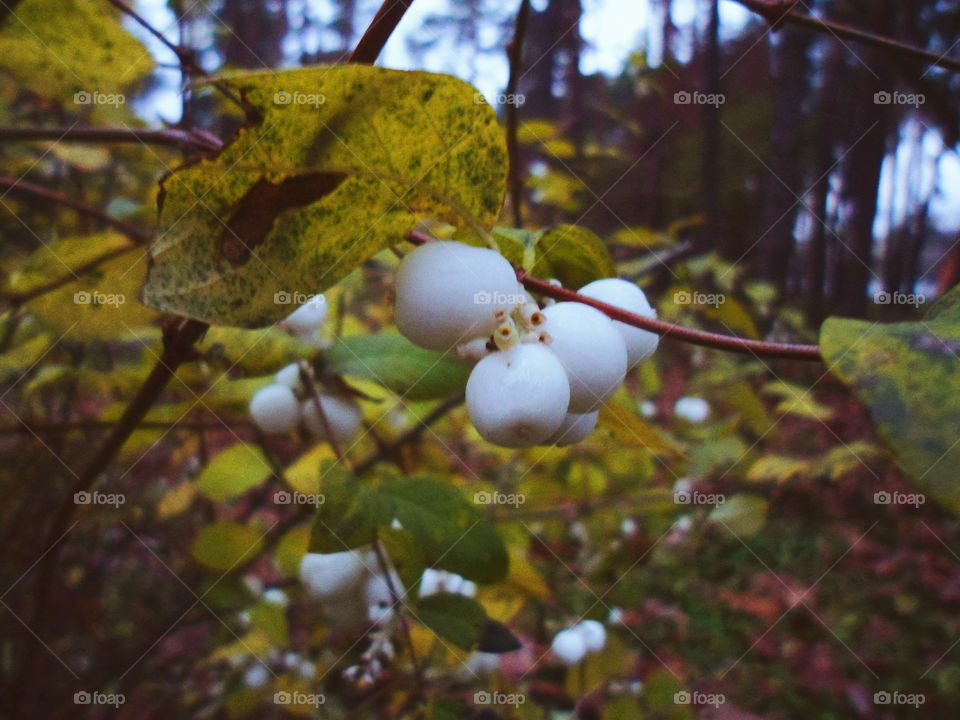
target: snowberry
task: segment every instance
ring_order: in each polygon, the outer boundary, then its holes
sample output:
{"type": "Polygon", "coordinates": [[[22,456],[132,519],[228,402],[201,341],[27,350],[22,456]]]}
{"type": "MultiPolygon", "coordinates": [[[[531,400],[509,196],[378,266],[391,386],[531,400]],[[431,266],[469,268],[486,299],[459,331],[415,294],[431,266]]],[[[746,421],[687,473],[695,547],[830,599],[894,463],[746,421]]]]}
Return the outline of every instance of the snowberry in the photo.
{"type": "Polygon", "coordinates": [[[606,640],[606,630],[601,622],[594,620],[584,620],[574,627],[575,630],[579,633],[585,644],[588,653],[599,652],[605,646],[606,640]]]}
{"type": "Polygon", "coordinates": [[[285,385],[277,384],[271,384],[257,391],[253,396],[249,405],[249,411],[254,422],[262,431],[270,433],[281,433],[288,432],[296,426],[298,419],[298,402],[291,388],[285,385]]]}
{"type": "Polygon", "coordinates": [[[321,294],[313,296],[305,303],[299,307],[280,323],[281,326],[299,335],[306,335],[315,332],[324,322],[328,313],[328,307],[325,297],[321,294]]]}
{"type": "Polygon", "coordinates": [[[396,279],[395,322],[400,332],[411,341],[425,348],[445,352],[474,337],[489,336],[517,301],[517,280],[512,266],[502,255],[490,249],[471,247],[460,242],[428,242],[413,250],[401,262],[396,279]]]}
{"type": "Polygon", "coordinates": [[[263,600],[269,604],[276,605],[280,607],[286,607],[289,603],[289,599],[286,593],[281,588],[270,588],[263,595],[263,600]]]}
{"type": "Polygon", "coordinates": [[[244,674],[244,684],[249,688],[259,688],[266,684],[269,679],[268,669],[261,663],[247,669],[244,674]]]}
{"type": "Polygon", "coordinates": [[[423,573],[420,583],[419,596],[423,597],[442,592],[461,595],[468,597],[474,597],[477,590],[476,584],[464,578],[458,574],[431,568],[427,568],[423,573]]]}
{"type": "Polygon", "coordinates": [[[675,404],[674,411],[677,416],[692,423],[702,423],[708,418],[710,411],[709,405],[704,399],[696,397],[682,397],[675,404]]]}
{"type": "MultiPolygon", "coordinates": [[[[321,406],[338,442],[342,444],[351,441],[356,435],[362,425],[362,412],[356,402],[346,397],[321,394],[319,397],[321,406]]],[[[319,438],[324,438],[326,434],[323,420],[318,411],[317,399],[311,397],[301,403],[300,410],[301,416],[305,424],[312,434],[319,438]]]]}
{"type": "Polygon", "coordinates": [[[350,550],[347,551],[327,554],[309,553],[302,559],[299,571],[300,578],[312,596],[319,599],[326,599],[339,597],[348,593],[358,586],[367,573],[367,569],[372,560],[368,551],[350,550]]]}
{"type": "Polygon", "coordinates": [[[570,398],[569,413],[587,413],[596,409],[613,394],[625,377],[627,366],[625,343],[609,318],[598,310],[582,303],[568,302],[559,302],[542,310],[546,320],[544,327],[549,339],[548,346],[564,366],[570,383],[570,398]]]}
{"type": "MultiPolygon", "coordinates": [[[[580,294],[647,318],[656,319],[656,312],[650,305],[642,289],[633,283],[617,278],[610,278],[593,281],[579,290],[580,294]]],[[[631,326],[619,321],[614,321],[614,325],[625,342],[628,362],[628,369],[652,355],[658,346],[659,338],[657,334],[631,326]]]]}
{"type": "Polygon", "coordinates": [[[299,388],[300,380],[300,367],[298,363],[291,363],[283,368],[275,374],[275,381],[277,384],[284,385],[293,389],[299,388]]]}
{"type": "Polygon", "coordinates": [[[505,447],[525,447],[542,443],[555,432],[565,418],[570,397],[570,385],[563,367],[551,351],[541,345],[531,344],[519,344],[507,350],[494,353],[480,360],[471,373],[466,386],[466,405],[471,420],[482,437],[492,443],[505,447]]]}
{"type": "Polygon", "coordinates": [[[559,428],[548,439],[546,444],[553,444],[559,446],[568,446],[584,440],[596,426],[598,418],[598,410],[587,413],[567,413],[559,428]]]}
{"type": "Polygon", "coordinates": [[[385,575],[379,574],[373,575],[368,578],[364,587],[364,597],[368,610],[368,618],[370,622],[379,625],[388,621],[392,618],[394,610],[393,595],[391,591],[391,583],[401,598],[403,594],[403,586],[401,580],[395,571],[391,570],[389,583],[385,575]]]}
{"type": "Polygon", "coordinates": [[[567,629],[557,633],[551,644],[551,649],[554,655],[562,662],[567,665],[577,665],[587,652],[587,647],[584,638],[580,633],[573,629],[567,629]]]}

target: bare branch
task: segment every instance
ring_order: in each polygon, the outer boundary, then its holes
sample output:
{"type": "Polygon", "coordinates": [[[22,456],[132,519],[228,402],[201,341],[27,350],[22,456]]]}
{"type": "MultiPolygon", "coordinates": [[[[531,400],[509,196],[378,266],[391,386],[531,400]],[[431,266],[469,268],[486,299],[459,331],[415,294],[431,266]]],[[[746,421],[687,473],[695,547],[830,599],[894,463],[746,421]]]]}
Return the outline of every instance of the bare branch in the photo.
{"type": "MultiPolygon", "coordinates": [[[[655,333],[663,337],[688,343],[741,354],[822,362],[818,345],[786,344],[761,341],[702,331],[635,314],[530,276],[522,270],[516,270],[518,280],[529,290],[557,300],[583,303],[599,309],[612,319],[655,333]]],[[[434,239],[414,230],[406,238],[415,244],[422,244],[434,239]]]]}
{"type": "Polygon", "coordinates": [[[956,72],[960,72],[960,61],[922,49],[912,45],[861,30],[833,21],[826,20],[795,10],[798,0],[734,0],[748,9],[761,16],[772,25],[782,22],[788,22],[815,30],[835,37],[849,40],[881,49],[897,55],[929,65],[939,67],[956,72]]]}
{"type": "Polygon", "coordinates": [[[385,0],[355,48],[350,58],[350,63],[367,64],[373,64],[376,60],[386,43],[405,13],[412,3],[412,0],[385,0]]]}
{"type": "Polygon", "coordinates": [[[47,189],[39,185],[5,176],[0,176],[0,188],[6,188],[10,194],[22,196],[28,200],[33,199],[64,206],[69,208],[83,215],[96,219],[126,235],[137,244],[143,244],[149,242],[150,234],[131,224],[114,217],[103,211],[59,193],[47,189]]]}
{"type": "Polygon", "coordinates": [[[222,148],[222,143],[213,135],[197,130],[188,132],[176,129],[155,130],[124,128],[91,128],[81,127],[59,128],[22,128],[0,127],[0,141],[42,141],[46,140],[81,143],[133,143],[174,147],[189,151],[216,152],[222,148]]]}

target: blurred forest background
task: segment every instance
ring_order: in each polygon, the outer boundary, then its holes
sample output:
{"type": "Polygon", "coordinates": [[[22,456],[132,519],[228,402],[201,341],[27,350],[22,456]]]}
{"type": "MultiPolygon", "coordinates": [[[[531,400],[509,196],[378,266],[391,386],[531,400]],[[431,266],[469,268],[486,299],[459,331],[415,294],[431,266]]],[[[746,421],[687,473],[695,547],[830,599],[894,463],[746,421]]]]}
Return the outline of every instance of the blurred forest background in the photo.
{"type": "MultiPolygon", "coordinates": [[[[417,632],[412,642],[433,669],[426,717],[735,718],[954,718],[960,708],[960,523],[938,505],[884,503],[876,493],[913,492],[878,441],[869,415],[825,369],[664,343],[663,353],[636,372],[618,401],[631,418],[570,452],[514,453],[493,449],[472,436],[460,409],[402,397],[363,404],[370,432],[355,454],[444,476],[470,496],[480,488],[524,493],[522,508],[485,508],[508,540],[512,563],[509,581],[480,591],[481,602],[522,640],[525,649],[465,678],[459,656],[417,632]],[[609,623],[609,647],[578,670],[542,659],[557,628],[584,615],[609,623]],[[521,706],[467,708],[477,689],[524,694],[521,706]],[[677,504],[676,489],[726,495],[724,510],[677,504]],[[707,400],[709,416],[695,419],[673,411],[685,395],[707,400]],[[896,692],[923,699],[923,706],[882,701],[896,692]],[[382,448],[400,437],[410,445],[393,457],[382,448]],[[723,703],[682,701],[693,690],[723,703]]],[[[516,90],[522,204],[519,208],[524,225],[583,224],[604,238],[622,276],[641,282],[662,318],[732,334],[811,343],[827,315],[904,320],[960,281],[960,98],[957,75],[784,22],[771,25],[730,0],[638,0],[604,13],[605,0],[534,0],[516,90]],[[611,22],[629,27],[633,48],[605,46],[611,22]],[[727,299],[714,305],[680,300],[697,292],[727,299]]],[[[0,539],[5,552],[0,591],[0,696],[24,717],[394,717],[410,711],[411,675],[400,665],[374,688],[351,688],[340,673],[364,648],[336,636],[296,583],[296,567],[309,535],[309,512],[266,502],[284,474],[303,478],[303,458],[331,460],[286,438],[265,440],[246,420],[246,403],[258,380],[281,368],[265,345],[250,357],[237,336],[213,333],[121,456],[103,489],[127,494],[122,509],[85,507],[67,533],[42,624],[30,623],[48,520],[74,479],[62,469],[84,461],[156,360],[160,315],[141,307],[123,323],[151,329],[139,342],[71,325],[61,306],[43,302],[41,277],[53,263],[23,263],[46,239],[94,235],[96,219],[3,191],[0,255],[10,281],[3,291],[0,539]],[[240,494],[223,497],[195,485],[205,466],[238,439],[260,448],[273,469],[240,494]],[[221,566],[194,543],[200,530],[225,520],[253,528],[256,552],[221,566]],[[278,687],[328,694],[321,710],[270,704],[278,687]],[[74,692],[95,689],[125,693],[121,707],[75,705],[74,692]]],[[[128,18],[123,24],[154,51],[158,64],[124,108],[77,108],[0,74],[0,156],[5,174],[80,199],[147,231],[155,223],[156,182],[184,158],[176,148],[56,146],[16,138],[9,127],[154,123],[230,138],[243,121],[209,90],[183,91],[175,57],[128,18]]],[[[135,6],[211,73],[343,62],[377,7],[359,0],[227,0],[211,3],[176,0],[135,6]]],[[[475,84],[504,117],[507,55],[518,3],[513,0],[436,0],[404,20],[381,63],[449,72],[475,84]]],[[[938,0],[806,0],[803,11],[954,57],[960,38],[960,4],[938,0]]],[[[389,327],[391,255],[385,252],[329,293],[336,339],[389,327]]]]}

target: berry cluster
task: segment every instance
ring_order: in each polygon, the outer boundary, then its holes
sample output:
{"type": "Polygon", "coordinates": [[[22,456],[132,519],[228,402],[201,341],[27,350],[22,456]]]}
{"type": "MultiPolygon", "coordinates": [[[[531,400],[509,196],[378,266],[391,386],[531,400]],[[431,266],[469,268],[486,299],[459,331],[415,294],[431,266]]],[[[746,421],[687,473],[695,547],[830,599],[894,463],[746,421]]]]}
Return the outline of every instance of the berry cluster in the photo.
{"type": "Polygon", "coordinates": [[[602,623],[596,620],[584,620],[572,627],[561,631],[553,638],[551,649],[555,657],[566,665],[577,665],[586,654],[599,652],[606,644],[606,630],[602,623]]]}
{"type": "MultiPolygon", "coordinates": [[[[475,363],[466,387],[467,412],[480,435],[489,442],[511,449],[536,445],[569,445],[583,440],[596,426],[599,406],[614,393],[629,369],[656,351],[658,335],[612,320],[592,306],[575,302],[557,302],[541,308],[521,286],[510,263],[498,252],[454,242],[436,241],[419,246],[404,258],[397,273],[395,319],[399,332],[419,346],[441,352],[454,351],[461,360],[475,363]]],[[[626,281],[612,278],[593,281],[578,291],[585,296],[646,317],[656,317],[641,288],[626,281]]]]}
{"type": "MultiPolygon", "coordinates": [[[[326,435],[321,409],[330,425],[337,442],[343,445],[355,437],[362,424],[362,412],[353,398],[343,395],[310,392],[303,382],[303,372],[314,382],[312,367],[307,364],[291,363],[277,372],[273,383],[262,388],[253,395],[249,405],[250,417],[260,429],[268,433],[286,433],[292,431],[302,423],[316,438],[324,439],[326,435]]],[[[322,295],[316,296],[296,310],[279,324],[304,340],[315,344],[318,330],[326,318],[327,306],[322,295]]]]}

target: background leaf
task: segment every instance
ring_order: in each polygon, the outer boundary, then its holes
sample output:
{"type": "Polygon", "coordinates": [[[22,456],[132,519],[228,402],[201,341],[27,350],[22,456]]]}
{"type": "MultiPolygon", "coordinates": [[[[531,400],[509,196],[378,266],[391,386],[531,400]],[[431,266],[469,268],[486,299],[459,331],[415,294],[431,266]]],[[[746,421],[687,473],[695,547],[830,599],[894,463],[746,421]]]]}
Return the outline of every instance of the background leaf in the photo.
{"type": "Polygon", "coordinates": [[[420,348],[397,333],[380,333],[339,339],[326,353],[327,367],[336,373],[377,382],[407,400],[415,401],[444,398],[464,389],[470,370],[465,365],[438,353],[420,348]]]}
{"type": "Polygon", "coordinates": [[[821,352],[833,371],[869,409],[883,440],[893,451],[898,463],[912,478],[915,485],[955,513],[960,512],[960,480],[956,471],[960,464],[960,367],[960,288],[955,288],[930,310],[926,319],[918,322],[883,324],[840,318],[829,318],[820,329],[821,352]]]}

